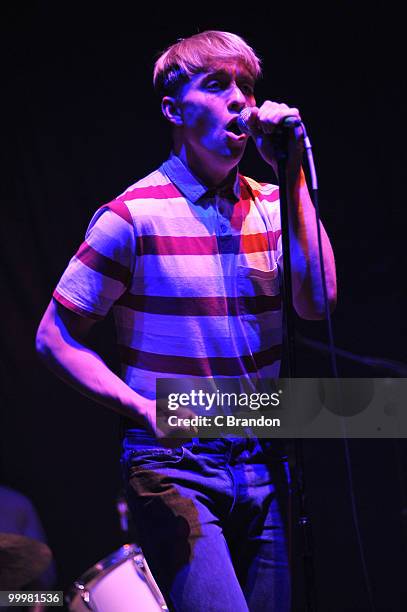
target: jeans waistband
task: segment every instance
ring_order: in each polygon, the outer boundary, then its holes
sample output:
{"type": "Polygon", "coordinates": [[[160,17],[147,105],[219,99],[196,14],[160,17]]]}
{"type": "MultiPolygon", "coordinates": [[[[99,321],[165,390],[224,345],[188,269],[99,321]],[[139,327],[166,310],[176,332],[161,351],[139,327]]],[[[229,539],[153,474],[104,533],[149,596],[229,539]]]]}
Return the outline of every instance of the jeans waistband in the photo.
{"type": "MultiPolygon", "coordinates": [[[[164,446],[166,442],[160,442],[162,441],[151,434],[151,433],[144,429],[138,428],[132,428],[124,430],[124,437],[129,439],[142,445],[145,444],[151,444],[159,446],[164,446]]],[[[194,441],[202,443],[210,442],[212,440],[223,440],[227,443],[240,442],[246,440],[252,440],[258,438],[250,437],[223,436],[219,438],[200,438],[196,437],[192,438],[188,438],[188,441],[194,441]]],[[[181,444],[184,439],[180,439],[180,444],[181,444]]],[[[176,440],[176,437],[171,440],[176,440]]]]}
{"type": "Polygon", "coordinates": [[[128,447],[133,445],[151,447],[164,448],[180,446],[210,448],[212,453],[215,449],[222,453],[240,449],[252,451],[257,447],[267,451],[274,450],[274,453],[280,456],[284,454],[278,440],[260,440],[255,437],[236,437],[204,438],[174,439],[158,439],[144,429],[134,428],[125,430],[123,442],[124,447],[128,447]]]}

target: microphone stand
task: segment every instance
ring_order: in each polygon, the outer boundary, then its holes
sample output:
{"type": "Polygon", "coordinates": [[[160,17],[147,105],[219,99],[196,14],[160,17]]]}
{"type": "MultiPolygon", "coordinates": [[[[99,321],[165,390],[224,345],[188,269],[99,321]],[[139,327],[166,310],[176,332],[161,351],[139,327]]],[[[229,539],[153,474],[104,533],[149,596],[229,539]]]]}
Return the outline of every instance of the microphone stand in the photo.
{"type": "MultiPolygon", "coordinates": [[[[281,134],[277,137],[276,148],[278,167],[278,175],[283,258],[283,283],[282,292],[284,312],[283,328],[287,374],[289,378],[295,378],[296,374],[294,314],[291,267],[288,205],[286,172],[288,155],[287,151],[288,129],[282,129],[281,134]]],[[[303,443],[301,438],[294,438],[294,449],[293,453],[294,481],[291,491],[297,493],[298,515],[298,523],[301,531],[303,564],[305,585],[306,612],[317,612],[314,562],[312,542],[311,524],[306,509],[306,499],[304,477],[303,443]]]]}

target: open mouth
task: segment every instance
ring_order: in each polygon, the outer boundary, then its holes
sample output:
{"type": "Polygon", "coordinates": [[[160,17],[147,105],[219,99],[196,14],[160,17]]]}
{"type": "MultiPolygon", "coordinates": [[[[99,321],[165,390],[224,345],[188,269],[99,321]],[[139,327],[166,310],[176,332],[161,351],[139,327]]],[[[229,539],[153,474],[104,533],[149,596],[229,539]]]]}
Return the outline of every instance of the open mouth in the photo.
{"type": "Polygon", "coordinates": [[[238,126],[237,122],[237,118],[233,118],[226,126],[226,131],[232,132],[234,134],[238,136],[242,135],[242,133],[238,126]]]}

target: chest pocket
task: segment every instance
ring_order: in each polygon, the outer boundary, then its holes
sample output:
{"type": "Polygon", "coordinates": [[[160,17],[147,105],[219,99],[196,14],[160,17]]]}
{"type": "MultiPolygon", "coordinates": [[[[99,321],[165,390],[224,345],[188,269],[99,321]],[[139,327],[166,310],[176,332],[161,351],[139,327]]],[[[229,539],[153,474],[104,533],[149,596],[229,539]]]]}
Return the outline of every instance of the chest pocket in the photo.
{"type": "Polygon", "coordinates": [[[281,306],[280,280],[278,266],[276,265],[272,270],[264,270],[242,266],[237,266],[237,299],[240,315],[251,316],[255,316],[268,311],[280,310],[281,306]]]}

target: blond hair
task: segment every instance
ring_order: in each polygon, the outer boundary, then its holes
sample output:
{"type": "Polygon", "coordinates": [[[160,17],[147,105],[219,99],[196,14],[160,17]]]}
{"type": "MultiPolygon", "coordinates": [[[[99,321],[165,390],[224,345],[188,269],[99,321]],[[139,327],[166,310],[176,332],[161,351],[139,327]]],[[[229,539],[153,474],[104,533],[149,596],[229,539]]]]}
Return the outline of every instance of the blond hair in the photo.
{"type": "Polygon", "coordinates": [[[261,61],[251,47],[238,35],[227,32],[208,30],[184,39],[180,39],[163,52],[155,63],[153,81],[155,90],[161,95],[176,95],[180,87],[191,79],[193,75],[208,69],[215,63],[224,62],[242,62],[245,66],[255,81],[261,74],[261,61]]]}

